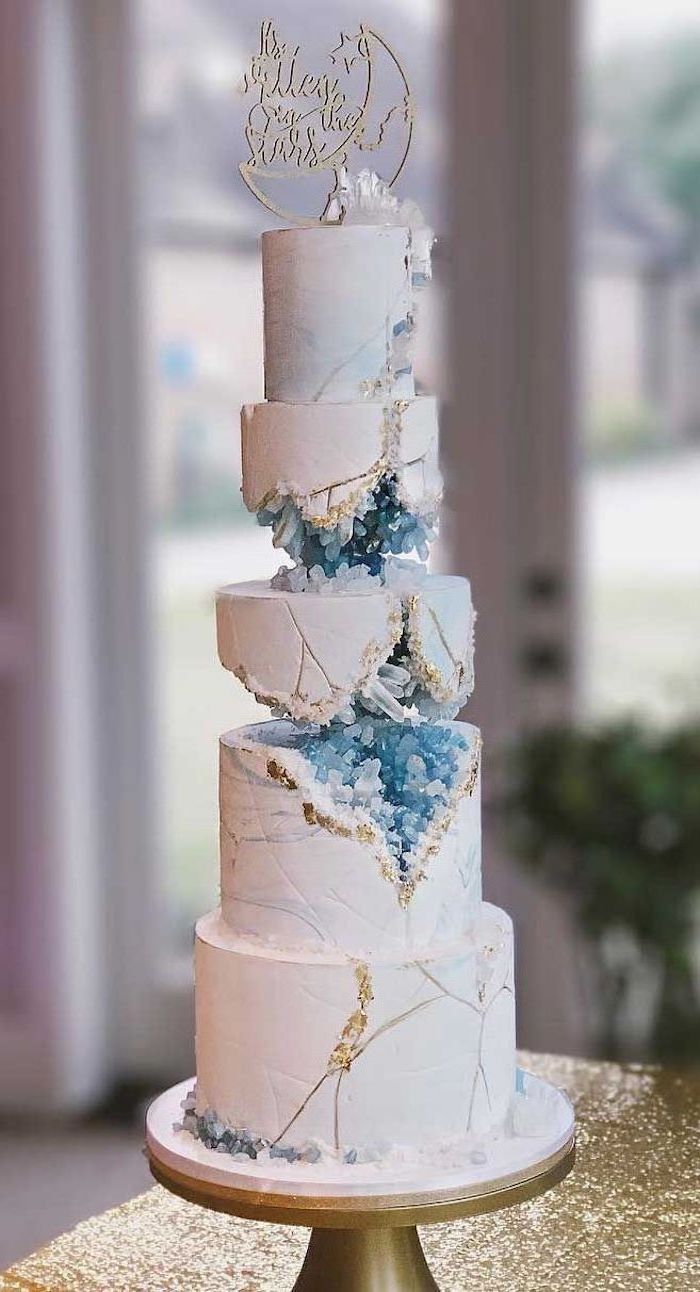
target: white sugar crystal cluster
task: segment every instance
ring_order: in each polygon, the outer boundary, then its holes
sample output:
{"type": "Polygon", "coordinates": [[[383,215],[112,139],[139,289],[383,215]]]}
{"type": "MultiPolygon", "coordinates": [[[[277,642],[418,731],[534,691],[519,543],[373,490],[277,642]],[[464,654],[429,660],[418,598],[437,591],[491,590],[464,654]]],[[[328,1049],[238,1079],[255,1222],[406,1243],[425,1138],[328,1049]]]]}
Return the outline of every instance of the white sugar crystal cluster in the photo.
{"type": "Polygon", "coordinates": [[[334,595],[340,592],[369,593],[383,586],[400,593],[409,592],[420,587],[427,577],[426,567],[417,561],[400,559],[390,559],[385,562],[382,575],[372,575],[367,565],[349,565],[343,562],[333,575],[327,575],[319,564],[308,570],[302,564],[294,567],[281,566],[271,580],[272,587],[282,591],[314,593],[324,595],[334,595]]]}
{"type": "Polygon", "coordinates": [[[384,224],[406,227],[411,229],[414,279],[428,280],[431,276],[431,255],[435,234],[427,224],[421,210],[415,202],[395,197],[386,182],[375,173],[367,169],[353,175],[343,167],[339,173],[337,187],[331,198],[325,214],[327,221],[369,225],[384,224]]]}

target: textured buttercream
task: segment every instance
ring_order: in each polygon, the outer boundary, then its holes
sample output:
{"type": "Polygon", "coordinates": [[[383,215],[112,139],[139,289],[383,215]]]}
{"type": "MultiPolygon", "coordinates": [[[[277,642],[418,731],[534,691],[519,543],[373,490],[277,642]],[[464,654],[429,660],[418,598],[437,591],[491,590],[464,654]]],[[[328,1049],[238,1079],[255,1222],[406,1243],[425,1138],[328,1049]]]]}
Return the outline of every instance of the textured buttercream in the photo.
{"type": "Polygon", "coordinates": [[[217,912],[199,921],[196,946],[197,1030],[197,1112],[213,1110],[222,1124],[245,1129],[280,1147],[320,1143],[343,1158],[348,1149],[382,1155],[398,1145],[419,1149],[503,1131],[515,1091],[512,931],[507,915],[486,905],[472,934],[448,953],[423,960],[374,962],[362,976],[355,960],[261,954],[232,934],[217,912]],[[334,1061],[344,1037],[347,1048],[343,1063],[334,1061]]]}

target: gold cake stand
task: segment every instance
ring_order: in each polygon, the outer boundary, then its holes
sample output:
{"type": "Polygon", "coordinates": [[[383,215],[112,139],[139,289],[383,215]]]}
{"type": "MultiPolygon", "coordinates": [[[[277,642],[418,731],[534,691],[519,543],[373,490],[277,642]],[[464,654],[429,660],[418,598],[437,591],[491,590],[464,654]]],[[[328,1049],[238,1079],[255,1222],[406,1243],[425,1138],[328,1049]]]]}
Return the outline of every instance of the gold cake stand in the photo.
{"type": "Polygon", "coordinates": [[[565,1096],[550,1086],[547,1091],[560,1100],[556,1126],[550,1135],[540,1135],[526,1165],[500,1171],[491,1178],[442,1186],[435,1176],[422,1188],[414,1183],[389,1182],[382,1193],[377,1186],[339,1191],[331,1184],[296,1185],[279,1176],[236,1169],[221,1161],[223,1156],[196,1144],[190,1136],[173,1128],[180,1102],[192,1083],[187,1081],[160,1096],[149,1109],[146,1127],[147,1153],[152,1174],[161,1185],[190,1202],[237,1217],[312,1228],[307,1254],[293,1292],[422,1292],[440,1292],[425,1259],[416,1226],[449,1221],[490,1212],[528,1201],[555,1186],[573,1169],[575,1154],[573,1114],[565,1096]],[[537,1153],[549,1138],[549,1151],[537,1153]]]}

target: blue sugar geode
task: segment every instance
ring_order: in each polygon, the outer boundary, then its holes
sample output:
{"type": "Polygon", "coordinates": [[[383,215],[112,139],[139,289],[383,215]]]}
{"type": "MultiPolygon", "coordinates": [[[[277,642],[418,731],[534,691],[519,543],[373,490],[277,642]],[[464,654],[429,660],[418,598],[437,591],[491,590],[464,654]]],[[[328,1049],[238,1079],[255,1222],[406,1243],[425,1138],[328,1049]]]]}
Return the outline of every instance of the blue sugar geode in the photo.
{"type": "Polygon", "coordinates": [[[428,544],[435,538],[437,518],[436,511],[421,517],[405,509],[398,496],[396,476],[386,473],[368,494],[360,516],[350,517],[333,527],[319,526],[304,518],[297,504],[290,498],[282,498],[257,513],[258,524],[273,527],[275,545],[282,548],[296,561],[308,570],[317,565],[329,578],[336,574],[339,566],[365,566],[371,575],[381,575],[383,563],[388,557],[406,555],[415,551],[422,562],[428,558],[428,544]]]}
{"type": "Polygon", "coordinates": [[[463,768],[463,755],[468,749],[468,741],[452,727],[440,725],[401,723],[365,715],[350,726],[335,722],[324,730],[297,730],[290,743],[310,762],[319,781],[328,786],[334,799],[351,807],[363,807],[377,822],[383,831],[389,850],[397,861],[399,877],[409,878],[411,855],[440,809],[448,804],[463,768]]]}

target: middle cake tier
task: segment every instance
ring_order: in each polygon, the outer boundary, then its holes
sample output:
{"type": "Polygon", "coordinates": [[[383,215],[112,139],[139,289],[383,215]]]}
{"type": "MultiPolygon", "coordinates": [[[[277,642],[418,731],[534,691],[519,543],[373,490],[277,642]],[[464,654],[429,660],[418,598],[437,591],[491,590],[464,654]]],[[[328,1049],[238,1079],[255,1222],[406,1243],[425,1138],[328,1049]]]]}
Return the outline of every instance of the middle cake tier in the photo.
{"type": "Polygon", "coordinates": [[[473,611],[468,580],[455,576],[420,576],[418,567],[407,588],[380,586],[373,579],[336,590],[337,581],[331,580],[318,592],[294,592],[261,581],[231,585],[217,592],[216,607],[218,652],[221,663],[278,715],[289,716],[297,721],[327,723],[339,716],[350,723],[359,712],[374,712],[401,721],[411,707],[429,718],[453,718],[473,691],[473,611]]]}
{"type": "Polygon", "coordinates": [[[405,956],[433,953],[462,939],[471,929],[481,902],[480,732],[465,723],[400,724],[384,719],[373,722],[371,732],[354,735],[341,728],[314,732],[281,720],[237,729],[220,740],[220,835],[222,915],[234,933],[283,950],[337,952],[354,957],[381,954],[405,956]]]}

